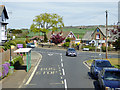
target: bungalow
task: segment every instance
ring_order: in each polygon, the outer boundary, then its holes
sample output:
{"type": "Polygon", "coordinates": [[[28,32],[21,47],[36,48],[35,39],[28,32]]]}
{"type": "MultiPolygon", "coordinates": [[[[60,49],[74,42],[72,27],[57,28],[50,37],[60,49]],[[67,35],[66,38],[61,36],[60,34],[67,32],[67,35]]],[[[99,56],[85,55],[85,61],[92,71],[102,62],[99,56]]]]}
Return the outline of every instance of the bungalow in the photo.
{"type": "Polygon", "coordinates": [[[72,43],[76,43],[81,41],[80,40],[76,38],[76,37],[72,31],[60,31],[62,32],[54,31],[55,32],[50,31],[47,35],[48,40],[50,40],[50,38],[54,35],[60,34],[63,38],[64,38],[66,39],[62,42],[64,43],[67,38],[70,38],[72,43]]]}
{"type": "Polygon", "coordinates": [[[0,5],[0,45],[3,45],[1,44],[7,41],[7,26],[8,22],[7,24],[6,20],[9,19],[6,9],[4,5],[0,5]]]}
{"type": "MultiPolygon", "coordinates": [[[[88,44],[95,43],[93,44],[98,46],[102,43],[103,46],[106,46],[105,39],[106,41],[106,28],[101,27],[103,28],[99,27],[97,27],[94,31],[90,31],[86,32],[86,33],[83,37],[82,39],[83,43],[88,44]]],[[[117,39],[116,38],[115,36],[111,34],[111,31],[114,29],[112,28],[108,28],[108,36],[107,34],[108,38],[108,45],[111,46],[109,45],[113,43],[111,42],[113,42],[117,39]]]]}

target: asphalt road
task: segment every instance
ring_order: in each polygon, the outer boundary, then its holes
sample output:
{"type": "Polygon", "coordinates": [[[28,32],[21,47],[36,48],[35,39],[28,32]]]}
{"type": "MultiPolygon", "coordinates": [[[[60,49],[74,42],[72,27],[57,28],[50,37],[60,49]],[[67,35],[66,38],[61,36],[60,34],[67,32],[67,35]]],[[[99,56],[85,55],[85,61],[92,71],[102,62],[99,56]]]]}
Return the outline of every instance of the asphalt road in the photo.
{"type": "MultiPolygon", "coordinates": [[[[83,61],[96,58],[101,58],[99,57],[105,58],[105,54],[100,55],[99,53],[82,52],[78,52],[78,56],[77,57],[73,57],[65,56],[65,50],[58,50],[46,49],[34,48],[33,51],[37,51],[38,52],[42,55],[42,59],[32,79],[29,84],[28,84],[23,87],[28,88],[68,88],[84,88],[88,89],[89,88],[98,90],[99,89],[98,82],[96,80],[92,79],[89,73],[89,69],[83,63],[83,61]]],[[[119,56],[117,55],[108,55],[108,58],[116,58],[119,56]]]]}

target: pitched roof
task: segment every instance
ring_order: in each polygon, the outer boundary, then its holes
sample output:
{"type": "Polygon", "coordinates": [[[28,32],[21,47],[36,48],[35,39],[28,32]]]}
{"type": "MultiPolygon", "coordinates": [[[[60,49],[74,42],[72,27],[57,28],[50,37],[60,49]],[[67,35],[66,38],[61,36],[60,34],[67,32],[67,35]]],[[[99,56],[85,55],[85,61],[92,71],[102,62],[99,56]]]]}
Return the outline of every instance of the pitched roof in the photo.
{"type": "Polygon", "coordinates": [[[33,40],[37,38],[40,39],[44,39],[44,36],[35,36],[33,37],[29,40],[33,40]]]}
{"type": "Polygon", "coordinates": [[[5,18],[9,19],[6,9],[4,5],[0,5],[0,15],[1,17],[3,11],[5,15],[5,18]]]}
{"type": "Polygon", "coordinates": [[[89,31],[87,32],[86,32],[82,39],[83,40],[92,40],[92,36],[91,36],[93,32],[94,31],[89,31]]]}
{"type": "MultiPolygon", "coordinates": [[[[62,37],[65,37],[66,38],[70,32],[71,31],[62,31],[62,37]]],[[[50,31],[47,33],[47,37],[50,41],[50,39],[52,35],[52,31],[50,31]]],[[[54,31],[54,33],[55,35],[61,32],[57,31],[54,31]]]]}

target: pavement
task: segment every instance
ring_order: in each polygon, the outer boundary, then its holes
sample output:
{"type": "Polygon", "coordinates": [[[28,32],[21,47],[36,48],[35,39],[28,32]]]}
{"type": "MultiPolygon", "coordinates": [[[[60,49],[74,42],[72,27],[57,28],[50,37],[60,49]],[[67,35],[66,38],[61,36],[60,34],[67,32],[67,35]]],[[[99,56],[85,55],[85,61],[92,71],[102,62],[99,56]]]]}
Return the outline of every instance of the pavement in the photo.
{"type": "Polygon", "coordinates": [[[25,68],[26,66],[26,56],[23,57],[24,63],[24,65],[20,66],[22,67],[17,70],[14,70],[14,73],[1,80],[0,83],[2,83],[2,88],[21,88],[22,86],[30,76],[34,69],[37,63],[40,62],[42,57],[41,54],[38,53],[34,51],[32,51],[31,54],[31,70],[30,68],[29,72],[26,72],[25,68]]]}

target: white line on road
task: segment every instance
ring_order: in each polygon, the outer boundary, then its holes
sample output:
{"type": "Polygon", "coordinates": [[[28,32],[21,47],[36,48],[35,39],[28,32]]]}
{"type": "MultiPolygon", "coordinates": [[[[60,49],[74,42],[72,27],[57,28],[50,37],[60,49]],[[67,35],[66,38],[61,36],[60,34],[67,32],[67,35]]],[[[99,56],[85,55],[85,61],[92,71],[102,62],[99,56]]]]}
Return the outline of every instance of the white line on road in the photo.
{"type": "Polygon", "coordinates": [[[64,76],[65,74],[65,73],[64,69],[62,69],[63,73],[64,76]]]}
{"type": "Polygon", "coordinates": [[[64,80],[65,86],[65,90],[67,90],[67,82],[65,78],[64,80]]]}
{"type": "Polygon", "coordinates": [[[88,67],[89,70],[90,68],[85,62],[84,60],[83,64],[88,67]]]}
{"type": "Polygon", "coordinates": [[[61,63],[62,68],[63,67],[63,63],[61,63]]]}
{"type": "MultiPolygon", "coordinates": [[[[32,79],[38,67],[38,65],[39,65],[41,60],[39,60],[35,68],[30,77],[26,83],[26,85],[28,85],[32,79]]],[[[42,60],[42,56],[41,54],[41,58],[42,60]]]]}

